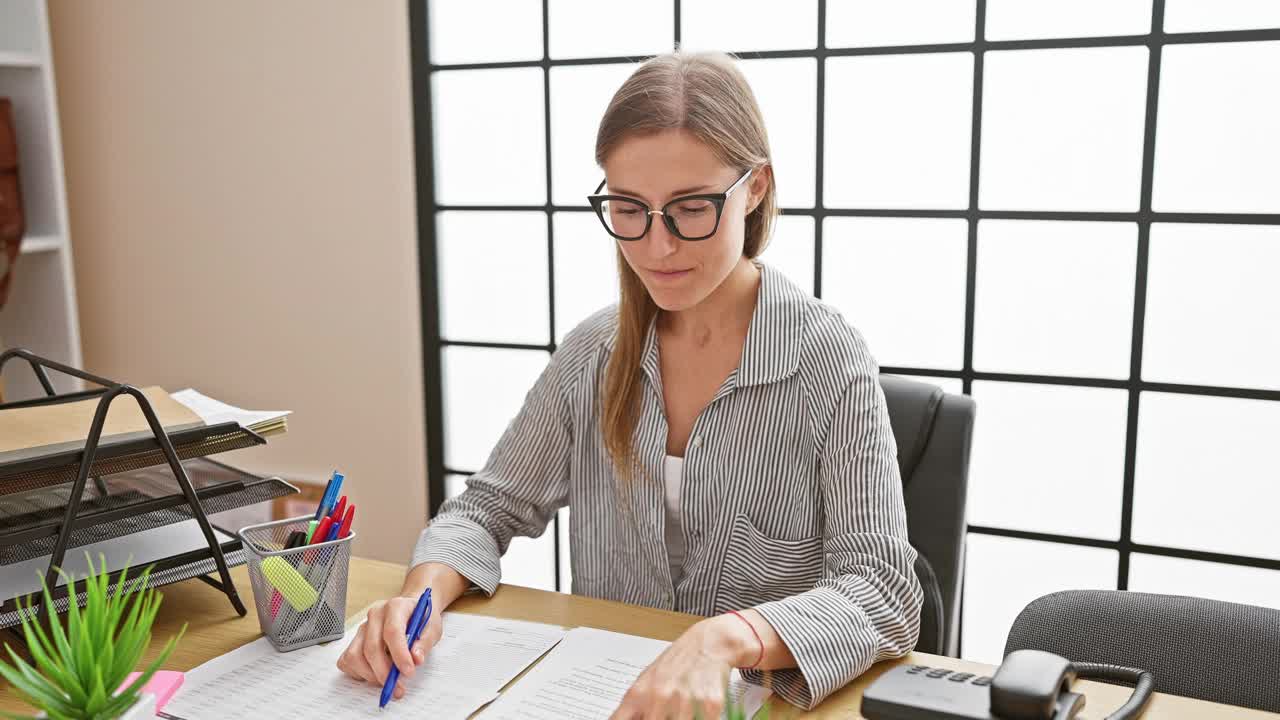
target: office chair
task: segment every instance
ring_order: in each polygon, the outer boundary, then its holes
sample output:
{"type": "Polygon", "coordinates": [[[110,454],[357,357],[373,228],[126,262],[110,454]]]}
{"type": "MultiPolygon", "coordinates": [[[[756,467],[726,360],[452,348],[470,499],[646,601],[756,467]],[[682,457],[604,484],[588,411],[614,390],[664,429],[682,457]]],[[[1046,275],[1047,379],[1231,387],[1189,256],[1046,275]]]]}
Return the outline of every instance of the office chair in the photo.
{"type": "Polygon", "coordinates": [[[1072,590],[1049,594],[1030,603],[1017,617],[1006,640],[1005,655],[1019,649],[1040,649],[1077,661],[1108,663],[1141,668],[1155,673],[1156,691],[1280,713],[1280,610],[1200,598],[1114,590],[1072,590]]]}
{"type": "Polygon", "coordinates": [[[965,504],[975,404],[970,396],[947,394],[935,385],[890,375],[879,376],[895,436],[911,543],[919,553],[915,568],[925,593],[917,651],[953,656],[958,656],[959,603],[963,572],[966,527],[965,504]]]}

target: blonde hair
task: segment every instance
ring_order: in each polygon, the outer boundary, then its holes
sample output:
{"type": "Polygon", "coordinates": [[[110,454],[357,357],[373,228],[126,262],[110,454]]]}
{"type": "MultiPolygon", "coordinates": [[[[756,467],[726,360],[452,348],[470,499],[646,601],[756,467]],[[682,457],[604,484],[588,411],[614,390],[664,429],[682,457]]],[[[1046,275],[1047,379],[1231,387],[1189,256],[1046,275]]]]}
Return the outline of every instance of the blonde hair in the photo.
{"type": "MultiPolygon", "coordinates": [[[[595,159],[601,167],[614,148],[627,137],[677,129],[688,131],[706,145],[725,164],[742,172],[772,164],[763,117],[746,79],[728,54],[675,52],[654,57],[641,65],[615,93],[600,123],[596,143],[595,159]]],[[[634,464],[634,433],[640,413],[641,364],[647,330],[658,309],[639,277],[632,271],[619,248],[617,258],[620,286],[616,340],[601,390],[602,411],[601,422],[604,444],[616,470],[625,479],[631,478],[634,464]]],[[[774,179],[770,171],[763,199],[745,220],[743,256],[754,259],[765,249],[777,211],[774,179]]]]}

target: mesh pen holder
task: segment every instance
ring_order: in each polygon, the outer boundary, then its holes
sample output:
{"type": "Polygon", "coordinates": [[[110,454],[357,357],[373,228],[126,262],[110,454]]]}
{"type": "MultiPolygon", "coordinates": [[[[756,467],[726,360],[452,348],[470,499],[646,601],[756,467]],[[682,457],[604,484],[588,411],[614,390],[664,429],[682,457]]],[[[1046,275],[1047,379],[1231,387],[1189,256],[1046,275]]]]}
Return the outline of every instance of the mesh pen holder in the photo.
{"type": "Polygon", "coordinates": [[[312,516],[300,517],[248,526],[239,531],[243,546],[261,630],[278,652],[286,652],[342,638],[344,634],[350,548],[355,535],[353,530],[347,537],[327,542],[290,549],[284,549],[290,533],[296,531],[306,532],[312,516]]]}

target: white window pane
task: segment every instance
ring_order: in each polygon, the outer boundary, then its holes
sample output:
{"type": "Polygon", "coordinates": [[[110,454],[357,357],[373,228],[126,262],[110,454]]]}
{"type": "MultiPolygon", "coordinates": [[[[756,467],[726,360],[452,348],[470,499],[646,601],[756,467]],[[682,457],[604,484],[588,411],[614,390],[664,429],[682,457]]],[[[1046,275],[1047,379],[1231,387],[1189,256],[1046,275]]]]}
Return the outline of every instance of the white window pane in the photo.
{"type": "Polygon", "coordinates": [[[437,214],[441,336],[450,340],[461,340],[542,344],[550,341],[547,275],[546,214],[539,212],[490,212],[454,211],[437,214]]]}
{"type": "Polygon", "coordinates": [[[1145,47],[1097,48],[987,52],[983,96],[980,198],[981,209],[1096,211],[1134,211],[1138,208],[1145,105],[1145,90],[1148,52],[1145,47]]]}
{"type": "Polygon", "coordinates": [[[973,60],[972,53],[939,53],[935,54],[831,58],[826,63],[824,204],[834,207],[921,208],[958,209],[968,207],[973,60]]]}
{"type": "Polygon", "coordinates": [[[738,63],[751,87],[763,114],[772,155],[780,207],[812,207],[814,203],[816,163],[816,60],[811,58],[772,60],[748,60],[738,63]]]}
{"type": "Polygon", "coordinates": [[[549,354],[541,351],[513,350],[448,346],[442,351],[443,406],[445,445],[445,465],[472,472],[482,468],[500,437],[522,406],[526,395],[548,362],[549,354]]]}
{"type": "Polygon", "coordinates": [[[1016,617],[1030,602],[1053,592],[1072,589],[1116,589],[1118,554],[1111,550],[991,536],[970,533],[967,546],[963,614],[962,658],[991,664],[1001,663],[1006,639],[1016,617]]]}
{"type": "Polygon", "coordinates": [[[543,52],[541,3],[526,0],[432,0],[426,4],[429,12],[430,46],[431,62],[438,64],[467,63],[542,59],[543,52]],[[503,22],[491,22],[494,17],[501,17],[503,22]]]}
{"type": "Polygon", "coordinates": [[[435,184],[437,201],[442,204],[542,204],[546,201],[543,72],[538,68],[449,71],[435,72],[432,77],[435,133],[435,184]],[[513,115],[519,115],[521,122],[511,122],[513,115]]]}
{"type": "Polygon", "coordinates": [[[570,519],[571,509],[567,507],[559,510],[559,565],[560,591],[564,593],[571,593],[572,575],[570,539],[570,519]]]}
{"type": "Polygon", "coordinates": [[[449,473],[445,475],[445,498],[449,499],[461,494],[466,488],[466,480],[470,477],[466,475],[449,473]]]}
{"type": "Polygon", "coordinates": [[[1280,286],[1275,282],[1280,269],[1280,226],[1154,224],[1151,231],[1142,376],[1144,380],[1209,385],[1280,389],[1280,286]]]}
{"type": "Polygon", "coordinates": [[[551,69],[550,85],[551,97],[553,200],[558,205],[587,206],[586,196],[592,193],[603,177],[603,172],[595,161],[595,144],[598,127],[612,97],[638,65],[631,63],[555,67],[551,69]]]}
{"type": "Polygon", "coordinates": [[[1131,556],[1129,572],[1129,589],[1135,591],[1199,597],[1280,609],[1280,571],[1136,553],[1131,556]]]}
{"type": "Polygon", "coordinates": [[[1092,377],[1127,378],[1129,374],[1137,235],[1137,224],[1125,223],[981,220],[979,226],[975,311],[974,365],[978,370],[1092,377]]]}
{"type": "Polygon", "coordinates": [[[824,222],[823,294],[865,337],[879,365],[922,368],[959,369],[963,363],[963,346],[967,248],[967,222],[955,219],[924,219],[829,217],[824,222]]]}
{"type": "Polygon", "coordinates": [[[554,592],[555,574],[554,534],[549,528],[538,538],[517,537],[512,539],[507,551],[501,559],[502,583],[530,587],[554,592]]]}
{"type": "Polygon", "coordinates": [[[674,11],[671,2],[652,0],[549,0],[549,55],[554,58],[604,57],[650,55],[672,50],[674,38],[674,11]]]}
{"type": "Polygon", "coordinates": [[[760,257],[761,261],[777,269],[797,286],[812,294],[814,275],[814,218],[806,216],[784,215],[776,220],[773,236],[765,250],[760,257]]]}
{"type": "Polygon", "coordinates": [[[1128,398],[1125,390],[976,381],[972,391],[982,419],[975,425],[968,500],[968,519],[970,524],[1112,540],[1119,538],[1128,398]]]}
{"type": "Polygon", "coordinates": [[[826,46],[830,48],[968,42],[973,40],[976,18],[974,0],[895,0],[888,2],[881,0],[840,0],[827,3],[826,46]]]}
{"type": "Polygon", "coordinates": [[[816,47],[817,31],[817,0],[793,0],[783,3],[772,0],[685,0],[681,4],[681,48],[685,50],[714,50],[734,52],[772,50],[811,49],[816,47]]]}
{"type": "Polygon", "coordinates": [[[1140,400],[1134,500],[1133,539],[1140,543],[1279,559],[1280,549],[1275,530],[1275,510],[1280,504],[1280,470],[1275,461],[1275,443],[1280,434],[1280,403],[1270,401],[1144,392],[1140,400]]]}
{"type": "Polygon", "coordinates": [[[1275,28],[1280,27],[1280,4],[1273,0],[1214,0],[1210,3],[1203,0],[1166,0],[1164,19],[1164,31],[1172,33],[1202,31],[1218,31],[1275,28]]]}
{"type": "Polygon", "coordinates": [[[1280,94],[1273,90],[1280,86],[1280,41],[1166,46],[1163,52],[1152,197],[1154,211],[1280,213],[1280,107],[1280,94]]]}
{"type": "Polygon", "coordinates": [[[901,377],[908,380],[935,385],[950,394],[960,395],[963,394],[963,384],[961,379],[957,378],[926,375],[902,375],[901,377]]]}
{"type": "Polygon", "coordinates": [[[985,21],[985,39],[990,40],[1084,37],[1149,34],[1152,23],[1152,0],[1074,0],[1068,3],[1061,0],[988,0],[985,21]]]}
{"type": "Polygon", "coordinates": [[[595,214],[591,212],[560,212],[553,215],[555,239],[554,257],[556,278],[555,287],[556,302],[555,306],[557,342],[586,318],[619,298],[616,241],[608,235],[595,214]]]}

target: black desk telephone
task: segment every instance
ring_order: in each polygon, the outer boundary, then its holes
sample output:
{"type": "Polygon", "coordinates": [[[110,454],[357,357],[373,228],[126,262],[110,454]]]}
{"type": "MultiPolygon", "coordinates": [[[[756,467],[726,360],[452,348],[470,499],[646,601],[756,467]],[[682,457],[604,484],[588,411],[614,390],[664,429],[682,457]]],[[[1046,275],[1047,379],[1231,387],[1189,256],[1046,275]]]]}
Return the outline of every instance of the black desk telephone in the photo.
{"type": "Polygon", "coordinates": [[[1134,683],[1136,688],[1128,701],[1106,720],[1126,720],[1137,717],[1146,706],[1154,686],[1154,676],[1147,671],[1097,663],[1074,663],[1054,654],[1037,650],[1020,650],[1009,654],[993,677],[978,677],[973,674],[919,665],[899,665],[886,672],[870,685],[862,696],[861,714],[869,720],[1071,720],[1085,705],[1085,696],[1070,690],[1075,677],[1134,683]]]}

